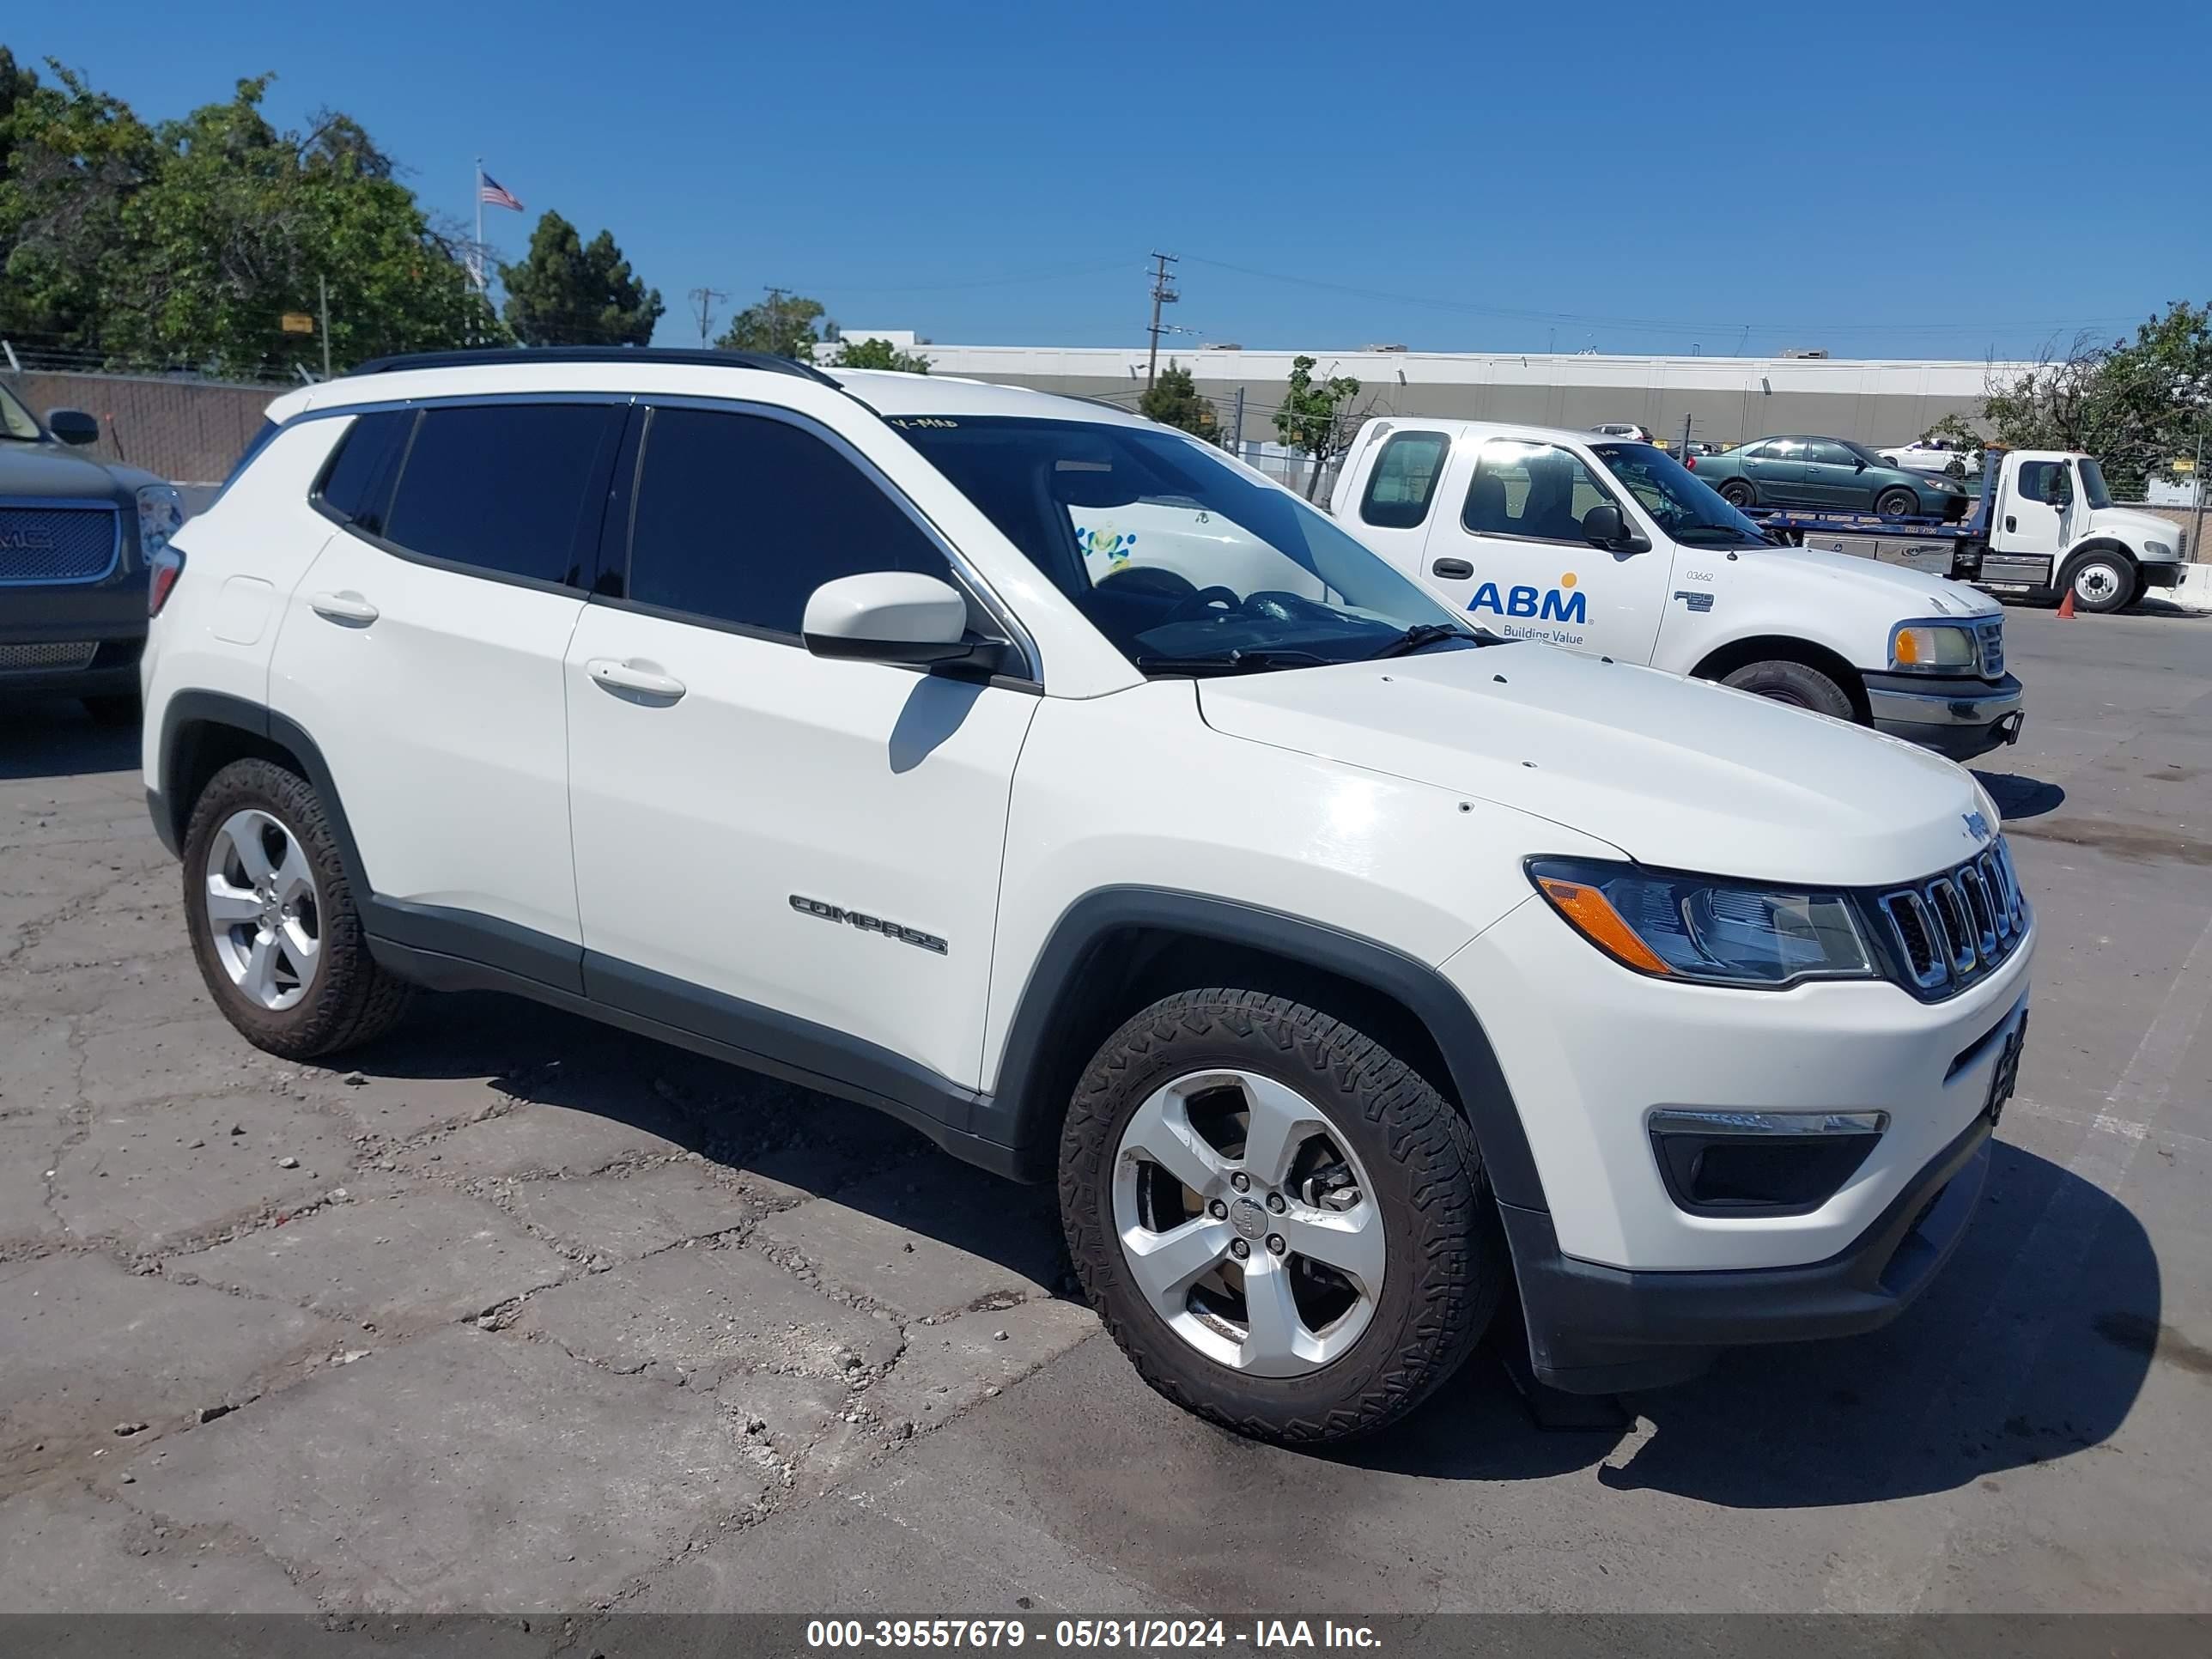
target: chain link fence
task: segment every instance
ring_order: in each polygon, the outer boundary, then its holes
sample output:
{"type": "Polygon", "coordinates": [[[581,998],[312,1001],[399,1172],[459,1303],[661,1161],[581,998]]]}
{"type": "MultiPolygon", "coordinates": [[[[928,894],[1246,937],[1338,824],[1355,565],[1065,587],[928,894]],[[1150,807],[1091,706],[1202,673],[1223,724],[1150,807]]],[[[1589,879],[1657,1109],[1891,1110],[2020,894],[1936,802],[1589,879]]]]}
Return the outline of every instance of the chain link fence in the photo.
{"type": "Polygon", "coordinates": [[[284,389],[279,385],[247,385],[195,378],[56,371],[0,363],[0,381],[37,415],[57,407],[79,409],[98,419],[101,441],[88,452],[184,483],[212,483],[224,478],[262,422],[267,404],[284,389]]]}

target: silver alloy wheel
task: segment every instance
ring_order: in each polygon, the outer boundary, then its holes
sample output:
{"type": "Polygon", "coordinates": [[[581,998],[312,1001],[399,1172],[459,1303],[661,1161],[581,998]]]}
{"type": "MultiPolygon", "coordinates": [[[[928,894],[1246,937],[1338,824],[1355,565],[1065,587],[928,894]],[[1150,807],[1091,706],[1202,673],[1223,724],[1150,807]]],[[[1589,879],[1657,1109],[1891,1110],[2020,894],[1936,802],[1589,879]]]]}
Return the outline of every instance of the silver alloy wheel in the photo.
{"type": "Polygon", "coordinates": [[[2111,602],[2121,590],[2123,575],[2112,562],[2102,560],[2091,560],[2075,571],[2072,584],[2076,599],[2093,605],[2111,602]]]}
{"type": "Polygon", "coordinates": [[[254,1004],[272,1012],[297,1006],[312,986],[319,958],[321,907],[305,848],[274,815],[249,807],[234,813],[219,827],[210,846],[205,868],[204,902],[216,955],[233,983],[254,1004]]]}
{"type": "Polygon", "coordinates": [[[1387,1253],[1380,1206],[1356,1155],[1322,1109],[1291,1087],[1249,1071],[1217,1070],[1187,1074],[1158,1089],[1139,1107],[1121,1135],[1114,1170],[1114,1224],[1130,1279],[1169,1328],[1205,1357],[1247,1375],[1284,1378],[1307,1374],[1348,1352],[1370,1323],[1383,1281],[1387,1253]]]}

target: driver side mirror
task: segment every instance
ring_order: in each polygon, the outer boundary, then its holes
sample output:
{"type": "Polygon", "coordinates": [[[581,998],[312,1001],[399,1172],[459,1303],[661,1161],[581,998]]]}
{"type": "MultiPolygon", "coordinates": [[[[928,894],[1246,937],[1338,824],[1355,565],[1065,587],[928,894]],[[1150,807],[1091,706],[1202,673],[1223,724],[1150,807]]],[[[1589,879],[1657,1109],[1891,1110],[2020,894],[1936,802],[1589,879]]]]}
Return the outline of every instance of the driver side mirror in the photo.
{"type": "Polygon", "coordinates": [[[48,430],[56,440],[63,444],[81,447],[97,443],[100,435],[99,422],[94,416],[83,411],[68,408],[56,408],[46,411],[46,422],[48,430]]]}
{"type": "Polygon", "coordinates": [[[807,651],[817,656],[932,666],[966,662],[995,669],[1005,642],[971,636],[967,630],[968,602],[954,587],[935,578],[909,572],[883,571],[837,579],[817,586],[807,599],[800,629],[807,651]]]}
{"type": "Polygon", "coordinates": [[[1581,520],[1584,538],[1593,545],[1618,552],[1634,552],[1645,550],[1649,545],[1641,537],[1634,535],[1628,530],[1621,509],[1614,503],[1603,503],[1589,510],[1581,520]]]}

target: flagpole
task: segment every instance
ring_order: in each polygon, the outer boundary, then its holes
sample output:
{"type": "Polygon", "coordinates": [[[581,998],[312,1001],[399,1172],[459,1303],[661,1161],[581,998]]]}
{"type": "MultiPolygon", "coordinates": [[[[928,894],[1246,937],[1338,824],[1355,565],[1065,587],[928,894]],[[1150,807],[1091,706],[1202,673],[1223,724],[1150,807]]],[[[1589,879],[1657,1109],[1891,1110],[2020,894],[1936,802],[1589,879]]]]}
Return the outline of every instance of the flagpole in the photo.
{"type": "Polygon", "coordinates": [[[473,196],[475,199],[475,258],[477,278],[480,293],[487,292],[483,214],[483,174],[480,155],[476,160],[473,196]]]}

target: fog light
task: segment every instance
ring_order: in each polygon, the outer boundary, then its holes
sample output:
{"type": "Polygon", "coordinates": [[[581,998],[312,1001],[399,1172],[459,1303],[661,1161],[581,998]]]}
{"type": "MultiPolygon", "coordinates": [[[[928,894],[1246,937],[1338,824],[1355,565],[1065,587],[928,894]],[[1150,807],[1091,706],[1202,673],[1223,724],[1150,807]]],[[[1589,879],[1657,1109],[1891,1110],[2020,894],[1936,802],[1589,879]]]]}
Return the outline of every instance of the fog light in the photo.
{"type": "Polygon", "coordinates": [[[1784,1215],[1809,1212],[1827,1201],[1862,1165],[1887,1127],[1887,1112],[1795,1114],[1667,1109],[1652,1112],[1648,1124],[1655,1155],[1668,1194],[1679,1207],[1695,1214],[1784,1215]]]}

